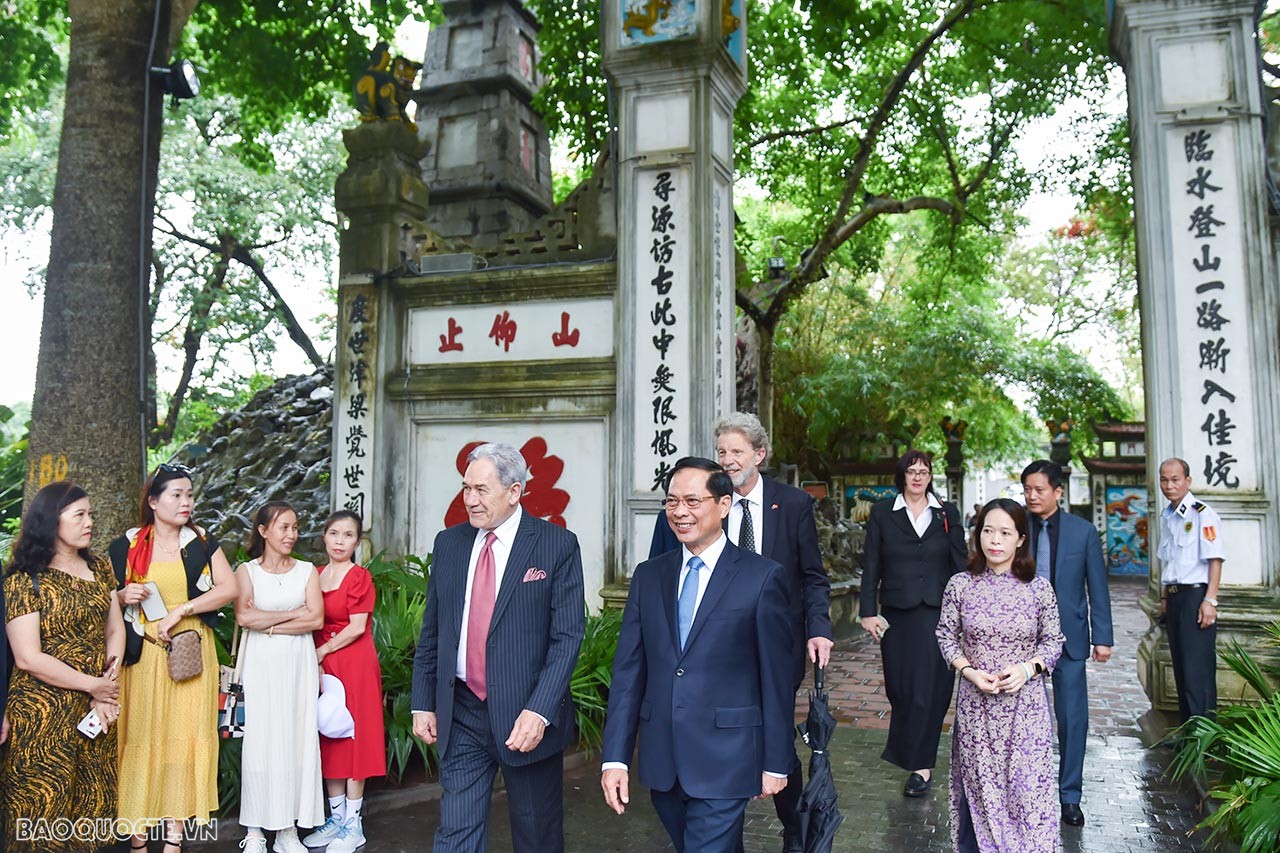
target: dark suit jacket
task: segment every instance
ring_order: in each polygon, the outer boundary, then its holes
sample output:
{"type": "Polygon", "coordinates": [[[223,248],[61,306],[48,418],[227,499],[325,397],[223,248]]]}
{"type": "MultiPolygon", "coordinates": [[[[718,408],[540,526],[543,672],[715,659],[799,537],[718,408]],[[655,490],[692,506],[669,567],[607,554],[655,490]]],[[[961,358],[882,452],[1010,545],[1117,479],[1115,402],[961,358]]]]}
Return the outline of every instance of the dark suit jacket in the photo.
{"type": "Polygon", "coordinates": [[[923,537],[918,537],[906,511],[893,511],[894,498],[880,501],[872,506],[867,526],[859,611],[861,617],[876,616],[878,596],[880,606],[907,609],[923,604],[939,608],[946,584],[954,574],[965,569],[967,555],[960,516],[955,504],[943,502],[941,509],[931,509],[932,519],[923,537]]]}
{"type": "Polygon", "coordinates": [[[793,761],[794,689],[789,677],[788,645],[775,640],[792,632],[785,579],[780,564],[726,543],[695,616],[684,650],[679,648],[676,603],[682,551],[669,552],[638,565],[632,579],[614,664],[603,744],[603,760],[630,763],[639,736],[639,780],[652,790],[667,791],[678,781],[689,796],[700,799],[748,798],[759,794],[764,770],[786,774],[793,761]]]}
{"type": "MultiPolygon", "coordinates": [[[[1059,607],[1062,629],[1065,639],[1064,654],[1079,661],[1089,657],[1092,645],[1113,646],[1114,642],[1107,573],[1098,532],[1091,522],[1059,509],[1051,518],[1051,576],[1059,607]]],[[[1031,523],[1031,555],[1037,554],[1038,538],[1043,531],[1043,522],[1036,516],[1031,523]]]]}
{"type": "MultiPolygon", "coordinates": [[[[793,635],[793,685],[803,680],[806,668],[806,640],[811,637],[833,638],[829,609],[830,585],[819,548],[812,497],[804,491],[768,478],[763,478],[763,536],[764,556],[782,565],[789,595],[793,635]]],[[[663,512],[656,521],[649,554],[650,559],[681,547],[663,512]]]]}
{"type": "MultiPolygon", "coordinates": [[[[496,599],[487,644],[488,717],[501,762],[511,766],[530,764],[563,750],[571,736],[576,713],[568,688],[585,630],[584,580],[579,546],[575,534],[526,513],[522,515],[496,599]],[[503,745],[523,708],[539,714],[550,721],[541,743],[529,753],[512,752],[503,745]],[[546,572],[545,579],[524,581],[530,567],[546,572]]],[[[412,709],[437,713],[438,754],[446,760],[452,717],[457,654],[461,633],[469,562],[477,530],[466,522],[440,532],[435,540],[423,626],[415,655],[412,688],[412,709]]]]}

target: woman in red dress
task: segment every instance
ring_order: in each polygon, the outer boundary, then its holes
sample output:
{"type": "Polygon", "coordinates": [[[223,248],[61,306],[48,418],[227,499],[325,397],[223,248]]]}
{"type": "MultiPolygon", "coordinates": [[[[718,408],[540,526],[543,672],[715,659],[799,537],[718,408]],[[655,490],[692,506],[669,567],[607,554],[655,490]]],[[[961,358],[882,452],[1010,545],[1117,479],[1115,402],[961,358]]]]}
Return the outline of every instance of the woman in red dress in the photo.
{"type": "Polygon", "coordinates": [[[380,667],[372,633],[375,588],[369,570],[354,563],[355,552],[362,535],[362,520],[356,513],[345,510],[332,514],[325,522],[323,537],[329,562],[319,570],[325,613],[323,627],[314,634],[318,658],[324,673],[340,680],[345,690],[346,705],[354,721],[354,736],[347,738],[320,737],[322,769],[331,812],[324,825],[302,840],[307,847],[327,847],[327,853],[351,853],[365,843],[361,815],[366,778],[386,775],[383,699],[380,667]]]}

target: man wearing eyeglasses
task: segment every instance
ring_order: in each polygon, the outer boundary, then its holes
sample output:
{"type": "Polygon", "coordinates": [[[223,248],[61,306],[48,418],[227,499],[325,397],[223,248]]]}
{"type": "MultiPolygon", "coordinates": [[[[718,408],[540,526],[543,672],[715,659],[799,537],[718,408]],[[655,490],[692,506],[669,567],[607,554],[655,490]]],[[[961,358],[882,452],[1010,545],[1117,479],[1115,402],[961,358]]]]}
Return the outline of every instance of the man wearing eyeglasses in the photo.
{"type": "Polygon", "coordinates": [[[639,738],[638,780],[650,790],[652,803],[678,852],[731,853],[740,847],[746,804],[754,797],[775,795],[788,787],[788,773],[794,760],[789,597],[782,565],[732,544],[722,528],[731,506],[732,483],[724,468],[708,459],[686,456],[674,466],[664,507],[680,546],[639,565],[633,574],[615,658],[602,749],[602,786],[607,804],[621,815],[629,802],[629,766],[639,738]]]}
{"type": "MultiPolygon", "coordinates": [[[[723,526],[728,537],[737,547],[764,555],[782,565],[789,595],[792,644],[788,664],[794,694],[803,681],[810,661],[826,667],[833,643],[829,607],[830,582],[822,562],[811,496],[804,491],[759,474],[771,450],[769,435],[755,415],[734,411],[713,426],[718,458],[734,485],[733,503],[723,526]]],[[[799,802],[803,781],[800,758],[796,755],[789,771],[789,785],[773,802],[783,829],[784,853],[802,850],[799,802]]],[[[649,553],[650,559],[679,547],[678,538],[669,521],[669,514],[658,515],[649,553]]]]}

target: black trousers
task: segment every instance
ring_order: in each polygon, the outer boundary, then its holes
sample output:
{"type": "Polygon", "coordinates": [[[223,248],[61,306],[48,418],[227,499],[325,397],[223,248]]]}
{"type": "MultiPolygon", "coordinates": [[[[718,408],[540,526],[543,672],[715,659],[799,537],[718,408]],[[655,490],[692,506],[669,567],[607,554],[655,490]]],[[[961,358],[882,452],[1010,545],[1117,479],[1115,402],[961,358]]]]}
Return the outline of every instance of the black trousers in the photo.
{"type": "Polygon", "coordinates": [[[487,703],[479,699],[461,681],[455,686],[453,726],[447,751],[440,759],[442,795],[440,824],[435,835],[434,853],[484,853],[487,846],[487,826],[494,781],[497,771],[501,768],[507,793],[515,853],[564,853],[563,806],[563,753],[558,753],[529,765],[511,766],[501,762],[490,726],[487,703]]]}
{"type": "Polygon", "coordinates": [[[889,626],[880,643],[882,655],[886,694],[892,709],[888,739],[881,759],[907,770],[932,769],[935,765],[942,726],[951,701],[955,682],[953,670],[942,657],[935,634],[941,609],[922,604],[909,609],[881,608],[889,626]]]}
{"type": "Polygon", "coordinates": [[[1167,597],[1165,619],[1181,719],[1184,723],[1193,716],[1213,716],[1216,712],[1216,623],[1202,629],[1197,623],[1199,608],[1206,595],[1206,587],[1194,588],[1181,588],[1167,597]]]}

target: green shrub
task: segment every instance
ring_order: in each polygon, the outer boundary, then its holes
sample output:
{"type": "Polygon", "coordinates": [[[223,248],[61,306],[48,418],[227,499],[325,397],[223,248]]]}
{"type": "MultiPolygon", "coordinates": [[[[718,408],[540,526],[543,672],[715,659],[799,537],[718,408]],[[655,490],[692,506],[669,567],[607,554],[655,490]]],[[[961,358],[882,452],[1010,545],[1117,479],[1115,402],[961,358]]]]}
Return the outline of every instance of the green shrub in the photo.
{"type": "MultiPolygon", "coordinates": [[[[1195,716],[1172,734],[1181,741],[1171,771],[1175,779],[1191,773],[1203,779],[1213,773],[1209,796],[1219,802],[1219,809],[1198,825],[1211,831],[1210,842],[1225,837],[1240,844],[1242,853],[1263,853],[1280,849],[1280,694],[1275,685],[1280,682],[1280,667],[1259,661],[1233,640],[1220,653],[1223,659],[1260,698],[1259,704],[1223,706],[1215,719],[1195,716]]],[[[1280,622],[1268,626],[1267,646],[1280,646],[1280,622]]]]}
{"type": "Polygon", "coordinates": [[[571,693],[576,706],[577,722],[582,747],[594,752],[600,747],[603,727],[607,706],[613,660],[617,645],[621,625],[622,611],[618,609],[607,609],[595,614],[587,613],[584,638],[571,683],[571,693]]]}

